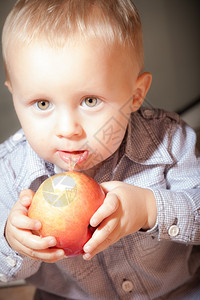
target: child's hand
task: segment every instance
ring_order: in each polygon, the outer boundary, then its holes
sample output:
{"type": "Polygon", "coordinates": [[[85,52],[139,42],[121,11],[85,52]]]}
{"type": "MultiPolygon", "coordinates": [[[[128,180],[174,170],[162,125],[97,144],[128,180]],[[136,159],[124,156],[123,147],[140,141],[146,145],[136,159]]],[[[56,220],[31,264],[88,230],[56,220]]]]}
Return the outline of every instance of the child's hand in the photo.
{"type": "Polygon", "coordinates": [[[92,217],[89,224],[94,227],[98,226],[90,240],[85,245],[83,249],[85,253],[83,256],[84,259],[90,259],[99,252],[116,242],[123,237],[136,232],[141,228],[145,230],[152,228],[155,224],[157,215],[156,203],[153,192],[150,190],[141,188],[117,181],[113,181],[101,184],[107,194],[103,204],[101,206],[92,217]]]}
{"type": "Polygon", "coordinates": [[[32,219],[27,216],[29,206],[30,206],[32,198],[34,194],[31,190],[24,190],[20,195],[19,200],[16,202],[11,211],[8,218],[5,230],[5,236],[10,246],[16,251],[22,255],[24,255],[34,259],[52,263],[64,257],[64,251],[61,249],[50,249],[50,247],[54,247],[56,244],[56,239],[53,237],[48,237],[42,238],[32,233],[32,231],[38,231],[41,227],[41,222],[32,219]]]}

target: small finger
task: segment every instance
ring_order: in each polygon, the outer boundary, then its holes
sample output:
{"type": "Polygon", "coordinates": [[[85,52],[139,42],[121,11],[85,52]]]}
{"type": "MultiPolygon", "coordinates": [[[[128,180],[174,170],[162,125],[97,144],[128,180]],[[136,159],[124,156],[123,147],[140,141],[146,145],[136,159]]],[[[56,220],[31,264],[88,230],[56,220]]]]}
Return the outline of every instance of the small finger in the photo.
{"type": "Polygon", "coordinates": [[[85,260],[89,260],[97,254],[102,251],[109,247],[111,245],[115,243],[118,239],[118,236],[114,231],[108,238],[101,243],[94,249],[90,252],[85,252],[83,255],[83,259],[85,260]]]}
{"type": "Polygon", "coordinates": [[[90,220],[90,224],[93,228],[94,227],[98,226],[101,222],[112,214],[118,209],[119,205],[119,200],[117,196],[113,193],[108,193],[105,198],[104,202],[94,214],[90,220]]]}
{"type": "Polygon", "coordinates": [[[33,259],[45,261],[43,262],[55,262],[60,259],[64,258],[65,254],[63,249],[58,249],[55,248],[51,249],[42,250],[38,251],[38,250],[27,249],[27,255],[33,259]]]}
{"type": "Polygon", "coordinates": [[[107,244],[109,245],[113,243],[111,237],[111,236],[117,225],[118,224],[117,219],[113,218],[112,219],[103,221],[100,226],[96,229],[93,235],[89,241],[84,245],[83,249],[85,253],[91,253],[101,244],[106,241],[107,244]]]}
{"type": "Polygon", "coordinates": [[[64,258],[65,257],[65,253],[63,249],[59,249],[53,248],[54,249],[49,249],[46,251],[42,251],[36,252],[36,255],[37,259],[44,261],[44,262],[53,263],[59,260],[64,258]]]}
{"type": "Polygon", "coordinates": [[[43,262],[53,263],[63,258],[64,258],[65,254],[63,249],[59,249],[55,248],[47,249],[32,249],[20,244],[19,242],[16,242],[16,246],[19,250],[17,251],[21,254],[31,258],[31,259],[45,261],[43,262]]]}

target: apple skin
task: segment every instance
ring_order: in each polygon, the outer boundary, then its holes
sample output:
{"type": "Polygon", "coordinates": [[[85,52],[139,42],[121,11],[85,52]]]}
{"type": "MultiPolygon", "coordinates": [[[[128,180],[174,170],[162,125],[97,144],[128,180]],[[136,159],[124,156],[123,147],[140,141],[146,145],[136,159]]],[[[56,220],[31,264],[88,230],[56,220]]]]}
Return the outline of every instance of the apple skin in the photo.
{"type": "Polygon", "coordinates": [[[41,222],[42,226],[38,233],[41,237],[54,236],[57,241],[56,248],[62,248],[65,252],[66,256],[75,256],[83,253],[83,246],[91,237],[95,229],[90,226],[90,219],[94,213],[104,201],[105,195],[99,184],[93,179],[85,174],[73,171],[70,171],[65,173],[54,175],[43,182],[34,196],[28,211],[28,216],[33,219],[39,220],[41,222]]]}

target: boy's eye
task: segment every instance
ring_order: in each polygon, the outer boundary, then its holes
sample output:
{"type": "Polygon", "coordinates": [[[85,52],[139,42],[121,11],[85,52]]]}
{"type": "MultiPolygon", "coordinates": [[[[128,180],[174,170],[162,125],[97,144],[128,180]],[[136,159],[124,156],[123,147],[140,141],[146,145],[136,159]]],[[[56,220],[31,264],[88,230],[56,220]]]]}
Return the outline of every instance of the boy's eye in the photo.
{"type": "Polygon", "coordinates": [[[49,109],[50,105],[50,102],[46,100],[40,100],[42,101],[37,101],[35,104],[38,109],[41,110],[45,110],[49,109]]]}
{"type": "Polygon", "coordinates": [[[82,104],[83,107],[94,107],[100,104],[101,102],[102,101],[95,97],[88,97],[84,99],[81,104],[82,104]]]}

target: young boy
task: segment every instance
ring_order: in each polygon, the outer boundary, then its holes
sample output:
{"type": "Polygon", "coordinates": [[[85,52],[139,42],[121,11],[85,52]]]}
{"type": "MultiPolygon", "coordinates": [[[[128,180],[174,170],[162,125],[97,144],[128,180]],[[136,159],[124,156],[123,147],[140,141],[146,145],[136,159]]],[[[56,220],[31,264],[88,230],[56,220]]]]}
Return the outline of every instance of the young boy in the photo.
{"type": "Polygon", "coordinates": [[[12,94],[15,109],[23,128],[0,146],[0,185],[1,189],[0,204],[1,233],[0,254],[0,281],[8,281],[24,278],[38,288],[34,299],[174,299],[199,299],[200,291],[200,254],[198,246],[200,242],[200,177],[199,160],[195,151],[196,138],[194,132],[175,114],[156,109],[147,109],[141,106],[151,83],[151,74],[143,71],[143,56],[141,23],[136,9],[130,0],[19,0],[7,18],[3,32],[3,53],[7,79],[6,84],[12,94]],[[54,237],[42,238],[32,233],[42,227],[39,221],[28,218],[27,211],[34,193],[42,182],[48,177],[56,173],[67,171],[70,167],[70,161],[78,161],[74,169],[92,176],[97,182],[101,183],[106,193],[105,201],[90,220],[91,226],[98,226],[93,236],[84,246],[84,254],[73,258],[66,258],[62,249],[55,249],[56,241],[54,237]]]}

